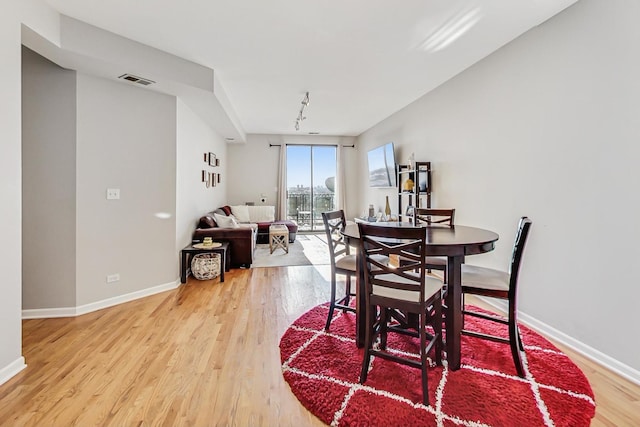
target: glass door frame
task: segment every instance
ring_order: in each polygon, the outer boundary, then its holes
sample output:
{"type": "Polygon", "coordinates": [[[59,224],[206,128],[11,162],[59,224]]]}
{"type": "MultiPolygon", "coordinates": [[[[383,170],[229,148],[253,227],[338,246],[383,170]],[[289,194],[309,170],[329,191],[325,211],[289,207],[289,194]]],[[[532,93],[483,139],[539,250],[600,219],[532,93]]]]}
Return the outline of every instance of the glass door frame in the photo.
{"type": "MultiPolygon", "coordinates": [[[[317,232],[325,229],[321,221],[316,224],[317,220],[316,216],[320,213],[317,205],[315,184],[317,180],[315,176],[316,174],[315,160],[318,154],[314,152],[318,149],[332,149],[334,183],[337,172],[337,145],[329,144],[287,144],[287,218],[294,219],[298,223],[299,231],[306,232],[317,232]],[[300,211],[299,208],[300,204],[296,201],[296,211],[292,211],[290,190],[295,184],[289,181],[289,163],[291,158],[289,149],[294,147],[307,148],[309,155],[309,199],[309,209],[300,211]]],[[[329,175],[323,184],[332,193],[329,210],[335,209],[335,189],[331,190],[326,186],[326,181],[329,175]]],[[[303,207],[307,204],[303,201],[302,205],[303,207]]]]}

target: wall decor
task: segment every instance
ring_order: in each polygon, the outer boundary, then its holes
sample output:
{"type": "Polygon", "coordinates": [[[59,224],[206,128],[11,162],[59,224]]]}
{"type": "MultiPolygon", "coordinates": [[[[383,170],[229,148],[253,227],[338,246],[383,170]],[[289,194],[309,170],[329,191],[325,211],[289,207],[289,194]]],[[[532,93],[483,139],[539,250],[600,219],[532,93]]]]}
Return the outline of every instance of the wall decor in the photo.
{"type": "Polygon", "coordinates": [[[214,167],[220,166],[219,165],[219,160],[214,153],[210,152],[208,154],[208,165],[214,167]]]}
{"type": "MultiPolygon", "coordinates": [[[[221,182],[220,173],[209,172],[206,170],[202,170],[201,175],[201,181],[204,182],[207,188],[217,186],[221,182]]],[[[213,152],[204,153],[204,162],[209,166],[213,167],[217,167],[221,164],[219,160],[213,152]]]]}

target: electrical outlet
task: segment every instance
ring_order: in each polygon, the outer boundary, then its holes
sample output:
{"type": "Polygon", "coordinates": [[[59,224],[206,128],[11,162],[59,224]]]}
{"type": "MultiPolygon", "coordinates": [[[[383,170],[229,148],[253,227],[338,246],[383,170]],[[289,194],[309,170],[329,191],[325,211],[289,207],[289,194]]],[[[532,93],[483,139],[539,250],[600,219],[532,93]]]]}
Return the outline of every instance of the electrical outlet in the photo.
{"type": "Polygon", "coordinates": [[[112,283],[116,282],[120,280],[120,276],[117,272],[116,274],[107,275],[106,278],[106,282],[108,283],[112,283]]]}
{"type": "Polygon", "coordinates": [[[115,200],[120,199],[120,189],[118,188],[108,188],[106,192],[106,198],[109,200],[115,200]]]}

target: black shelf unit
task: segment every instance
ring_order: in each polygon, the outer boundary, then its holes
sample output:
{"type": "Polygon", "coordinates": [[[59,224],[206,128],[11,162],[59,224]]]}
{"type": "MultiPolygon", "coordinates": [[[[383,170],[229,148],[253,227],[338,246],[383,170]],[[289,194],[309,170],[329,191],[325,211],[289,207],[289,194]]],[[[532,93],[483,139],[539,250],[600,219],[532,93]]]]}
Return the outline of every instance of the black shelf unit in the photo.
{"type": "Polygon", "coordinates": [[[415,162],[415,165],[398,164],[396,167],[398,195],[398,215],[399,221],[412,222],[413,218],[411,210],[416,207],[422,207],[431,208],[431,193],[432,189],[431,168],[430,162],[415,162]],[[414,184],[411,190],[405,190],[405,185],[408,179],[412,180],[414,184]]]}

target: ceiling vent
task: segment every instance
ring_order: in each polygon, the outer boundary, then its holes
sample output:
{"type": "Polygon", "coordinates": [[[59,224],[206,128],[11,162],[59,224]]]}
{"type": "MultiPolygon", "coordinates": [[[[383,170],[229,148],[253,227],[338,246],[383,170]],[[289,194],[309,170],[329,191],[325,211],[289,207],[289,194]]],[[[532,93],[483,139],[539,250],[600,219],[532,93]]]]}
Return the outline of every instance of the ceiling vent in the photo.
{"type": "Polygon", "coordinates": [[[146,86],[155,83],[154,81],[136,76],[129,74],[124,74],[118,77],[118,78],[130,81],[139,84],[146,86]]]}

